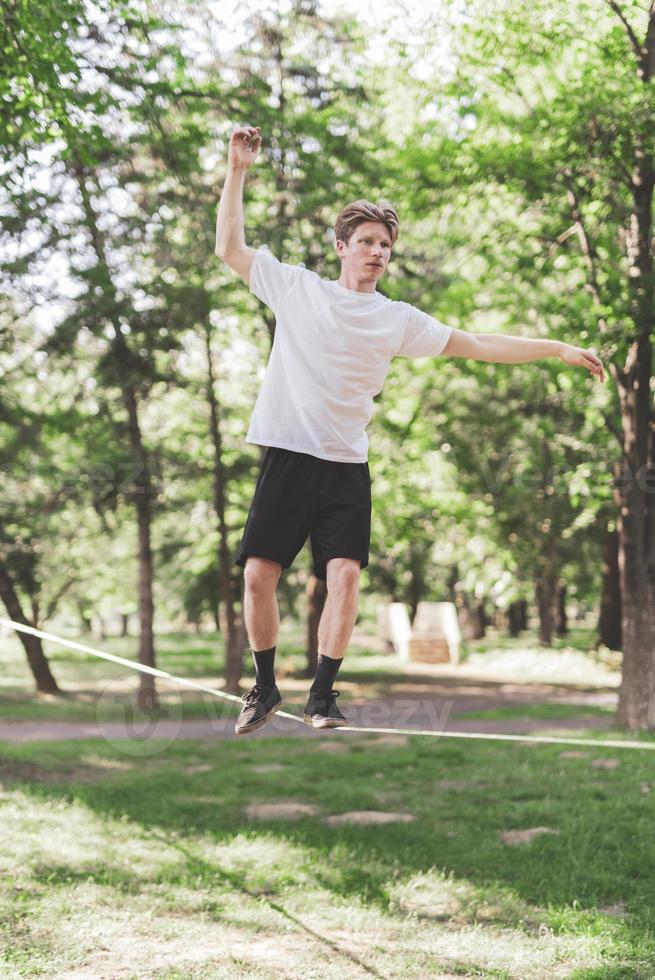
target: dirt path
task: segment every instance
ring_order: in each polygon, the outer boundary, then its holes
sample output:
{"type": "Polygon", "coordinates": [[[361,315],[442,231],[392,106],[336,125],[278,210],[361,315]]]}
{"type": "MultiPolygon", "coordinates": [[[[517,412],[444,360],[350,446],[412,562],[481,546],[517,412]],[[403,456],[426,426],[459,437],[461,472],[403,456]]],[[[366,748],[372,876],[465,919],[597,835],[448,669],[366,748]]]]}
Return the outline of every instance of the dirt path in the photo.
{"type": "MultiPolygon", "coordinates": [[[[180,722],[160,721],[144,730],[138,726],[129,727],[119,722],[104,723],[100,725],[88,722],[49,722],[17,721],[0,723],[0,742],[28,743],[26,742],[98,738],[106,741],[140,739],[160,739],[171,741],[178,739],[234,739],[234,721],[218,720],[180,722]]],[[[395,728],[438,731],[521,734],[577,734],[589,729],[610,729],[610,718],[584,716],[566,719],[536,721],[532,720],[458,720],[439,727],[430,724],[430,718],[422,724],[405,722],[404,716],[398,720],[391,718],[383,723],[371,723],[370,728],[395,728]]],[[[265,727],[252,734],[247,738],[296,737],[322,738],[327,733],[314,731],[304,724],[274,717],[265,727]]],[[[366,737],[365,733],[353,732],[350,737],[366,737]]]]}
{"type": "MultiPolygon", "coordinates": [[[[497,720],[460,717],[461,712],[500,709],[546,703],[613,708],[618,695],[613,688],[574,688],[562,685],[490,681],[486,679],[425,678],[417,677],[408,680],[396,694],[379,697],[363,697],[361,686],[354,682],[340,684],[343,694],[340,705],[353,726],[426,730],[444,733],[450,731],[520,734],[555,733],[560,735],[582,733],[589,729],[610,729],[613,715],[578,715],[560,719],[527,719],[497,720]]],[[[152,722],[106,721],[69,722],[61,721],[0,721],[0,741],[21,742],[98,738],[110,741],[128,739],[162,739],[170,742],[179,738],[200,739],[234,738],[234,709],[227,715],[224,702],[217,701],[211,717],[187,721],[173,717],[152,722]]],[[[290,737],[325,738],[325,733],[315,732],[306,725],[274,715],[265,727],[248,738],[290,737]]],[[[290,683],[288,692],[282,684],[285,710],[295,714],[303,713],[299,696],[301,685],[290,683]]],[[[362,733],[350,733],[350,737],[367,737],[362,733]]]]}

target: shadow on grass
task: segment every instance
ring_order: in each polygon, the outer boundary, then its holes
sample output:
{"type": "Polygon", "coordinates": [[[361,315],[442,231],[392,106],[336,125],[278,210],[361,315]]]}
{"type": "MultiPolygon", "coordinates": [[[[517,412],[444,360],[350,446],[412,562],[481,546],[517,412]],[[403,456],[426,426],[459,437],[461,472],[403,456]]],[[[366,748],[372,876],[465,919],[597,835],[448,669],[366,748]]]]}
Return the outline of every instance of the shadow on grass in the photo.
{"type": "MultiPolygon", "coordinates": [[[[227,845],[238,836],[267,834],[302,849],[314,881],[332,894],[389,909],[390,885],[439,868],[484,890],[504,888],[541,912],[553,931],[594,933],[613,928],[635,965],[652,952],[655,935],[655,840],[651,832],[655,809],[655,775],[651,753],[621,749],[589,749],[586,754],[562,758],[560,747],[478,743],[464,745],[409,738],[404,745],[375,740],[353,743],[332,733],[323,740],[302,742],[291,739],[206,743],[178,741],[152,757],[140,758],[101,742],[36,743],[1,747],[4,786],[15,785],[39,799],[77,800],[101,817],[126,818],[185,853],[199,876],[222,876],[241,889],[245,882],[196,853],[198,834],[227,845]],[[250,803],[275,803],[281,800],[315,805],[319,815],[297,819],[248,819],[244,810],[250,803]],[[415,818],[411,823],[327,826],[322,819],[327,815],[370,810],[409,813],[415,818]],[[522,845],[510,847],[501,839],[501,832],[539,827],[550,829],[522,845]],[[598,909],[624,906],[625,918],[599,914],[598,909]]],[[[53,867],[38,872],[51,886],[67,879],[69,869],[53,867]]],[[[618,976],[610,971],[573,974],[586,980],[618,976]]]]}
{"type": "MultiPolygon", "coordinates": [[[[204,880],[217,877],[236,891],[244,893],[255,900],[261,896],[261,892],[252,890],[244,883],[242,875],[226,871],[215,864],[193,853],[180,842],[175,840],[173,846],[185,856],[189,870],[204,880]]],[[[267,896],[266,900],[269,907],[273,909],[304,932],[328,947],[336,954],[342,957],[345,956],[370,976],[386,980],[384,976],[353,953],[332,942],[325,933],[319,934],[306,925],[302,920],[287,911],[284,907],[267,896]]],[[[153,834],[169,846],[171,842],[164,836],[160,834],[153,834]]]]}
{"type": "MultiPolygon", "coordinates": [[[[383,980],[389,979],[355,954],[332,941],[325,932],[319,934],[282,905],[274,900],[275,889],[250,888],[244,881],[243,875],[225,869],[195,853],[178,840],[172,839],[158,830],[151,830],[147,836],[160,842],[167,847],[176,849],[185,859],[184,877],[195,883],[200,881],[214,890],[217,884],[256,901],[264,900],[270,909],[278,913],[302,932],[321,943],[341,958],[346,958],[370,976],[383,980]]],[[[43,864],[33,869],[32,878],[37,885],[68,888],[72,885],[92,883],[99,886],[109,886],[125,896],[138,894],[147,881],[147,877],[139,877],[133,870],[105,869],[101,867],[73,869],[65,865],[60,866],[43,864]]],[[[212,907],[212,918],[229,922],[231,918],[223,912],[220,902],[215,902],[212,907]]]]}

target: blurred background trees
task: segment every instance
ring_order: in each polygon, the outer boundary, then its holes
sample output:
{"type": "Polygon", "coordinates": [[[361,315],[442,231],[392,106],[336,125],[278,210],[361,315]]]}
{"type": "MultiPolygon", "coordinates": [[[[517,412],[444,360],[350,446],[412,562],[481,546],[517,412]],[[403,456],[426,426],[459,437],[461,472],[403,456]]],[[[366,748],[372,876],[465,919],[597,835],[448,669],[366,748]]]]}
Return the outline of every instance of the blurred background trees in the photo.
{"type": "MultiPolygon", "coordinates": [[[[652,66],[655,62],[655,20],[637,4],[446,3],[428,12],[413,4],[377,19],[325,2],[184,4],[116,0],[15,2],[0,14],[2,45],[0,391],[0,595],[9,614],[39,626],[54,621],[81,632],[134,631],[141,662],[156,663],[156,634],[172,627],[219,629],[225,642],[224,683],[238,689],[246,641],[240,615],[241,577],[233,562],[257,472],[260,451],[243,440],[275,328],[271,314],[214,255],[214,221],[230,129],[240,121],[261,125],[265,142],[246,189],[247,240],[332,279],[339,275],[331,224],[344,202],[360,197],[391,199],[401,215],[400,237],[381,289],[463,329],[556,338],[598,350],[613,376],[603,388],[555,360],[512,366],[443,359],[395,360],[370,427],[374,506],[371,564],[363,575],[363,620],[379,601],[452,600],[470,637],[494,625],[514,635],[530,627],[547,646],[585,611],[597,622],[593,644],[624,649],[621,719],[631,727],[651,727],[655,644],[652,364],[652,66]]],[[[321,600],[305,551],[280,585],[282,615],[308,619],[308,659],[321,600]]],[[[39,690],[57,686],[37,641],[26,650],[39,690]]],[[[141,676],[141,705],[156,702],[153,679],[141,676]]]]}

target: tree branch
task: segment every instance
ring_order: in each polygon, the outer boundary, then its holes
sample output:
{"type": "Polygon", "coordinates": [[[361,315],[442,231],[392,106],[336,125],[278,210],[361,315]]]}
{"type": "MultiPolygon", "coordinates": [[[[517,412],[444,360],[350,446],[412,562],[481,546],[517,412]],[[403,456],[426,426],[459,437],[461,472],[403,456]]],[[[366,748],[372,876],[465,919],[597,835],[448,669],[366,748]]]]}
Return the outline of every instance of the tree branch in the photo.
{"type": "MultiPolygon", "coordinates": [[[[590,241],[582,214],[571,171],[568,167],[561,171],[566,190],[567,198],[577,234],[582,254],[587,270],[588,288],[597,309],[602,306],[596,270],[595,253],[590,241]]],[[[624,375],[621,369],[615,365],[610,365],[612,375],[617,384],[624,384],[624,375]]],[[[601,337],[606,336],[608,331],[606,319],[598,312],[597,320],[601,337]]]]}
{"type": "Polygon", "coordinates": [[[651,0],[649,11],[649,21],[644,44],[644,61],[646,72],[646,80],[649,80],[655,73],[655,0],[651,0]]]}
{"type": "Polygon", "coordinates": [[[573,234],[577,232],[576,224],[574,223],[557,237],[553,243],[550,246],[547,253],[547,258],[550,259],[559,246],[573,234]]]}
{"type": "Polygon", "coordinates": [[[520,98],[529,113],[534,113],[536,109],[536,106],[532,105],[521,89],[521,88],[517,79],[513,72],[504,65],[501,70],[502,74],[509,79],[513,87],[511,90],[520,98]]]}
{"type": "Polygon", "coordinates": [[[77,581],[69,577],[51,599],[48,605],[42,621],[45,622],[52,618],[59,602],[68,589],[77,581]]]}
{"type": "Polygon", "coordinates": [[[643,60],[644,50],[637,37],[633,29],[616,1],[617,0],[607,0],[609,6],[621,21],[625,29],[633,49],[636,55],[641,67],[643,67],[643,60]]]}

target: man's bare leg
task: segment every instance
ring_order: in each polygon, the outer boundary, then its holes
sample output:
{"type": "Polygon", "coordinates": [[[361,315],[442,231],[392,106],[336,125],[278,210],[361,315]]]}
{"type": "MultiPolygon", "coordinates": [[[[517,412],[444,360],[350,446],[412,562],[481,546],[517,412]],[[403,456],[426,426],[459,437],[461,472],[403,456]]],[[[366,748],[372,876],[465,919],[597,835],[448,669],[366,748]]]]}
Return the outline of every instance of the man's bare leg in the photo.
{"type": "Polygon", "coordinates": [[[319,626],[319,654],[316,675],[310,689],[309,697],[303,715],[304,721],[316,728],[344,727],[348,720],[335,705],[339,692],[334,691],[333,686],[353,630],[357,612],[360,569],[360,562],[352,559],[334,558],[327,563],[326,581],[328,594],[319,626]]]}
{"type": "Polygon", "coordinates": [[[358,560],[342,558],[335,558],[328,561],[326,577],[327,597],[319,625],[318,636],[319,654],[334,659],[342,659],[344,655],[354,627],[357,613],[361,566],[358,560]]]}
{"type": "Polygon", "coordinates": [[[276,646],[279,632],[279,613],[276,596],[276,590],[282,570],[281,564],[251,555],[246,561],[244,572],[244,618],[249,641],[253,650],[264,650],[276,646]]]}
{"type": "Polygon", "coordinates": [[[276,597],[276,589],[282,569],[279,563],[256,557],[247,557],[244,573],[244,619],[255,662],[256,676],[255,686],[243,697],[244,703],[236,722],[235,731],[237,735],[244,735],[259,729],[283,703],[275,681],[274,662],[279,626],[279,615],[276,597]]]}

